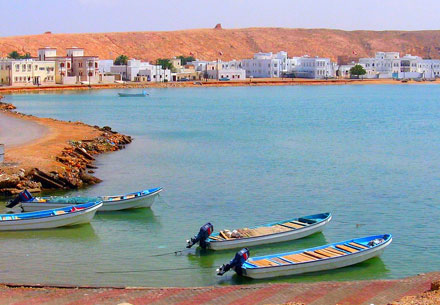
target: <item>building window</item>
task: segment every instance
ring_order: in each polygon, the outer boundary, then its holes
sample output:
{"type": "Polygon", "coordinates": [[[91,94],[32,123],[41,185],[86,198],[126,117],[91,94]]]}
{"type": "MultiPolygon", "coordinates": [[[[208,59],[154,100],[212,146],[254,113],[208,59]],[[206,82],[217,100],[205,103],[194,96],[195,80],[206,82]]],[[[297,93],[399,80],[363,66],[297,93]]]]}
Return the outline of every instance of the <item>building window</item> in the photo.
{"type": "Polygon", "coordinates": [[[17,63],[16,68],[16,72],[19,72],[20,67],[17,63]]]}

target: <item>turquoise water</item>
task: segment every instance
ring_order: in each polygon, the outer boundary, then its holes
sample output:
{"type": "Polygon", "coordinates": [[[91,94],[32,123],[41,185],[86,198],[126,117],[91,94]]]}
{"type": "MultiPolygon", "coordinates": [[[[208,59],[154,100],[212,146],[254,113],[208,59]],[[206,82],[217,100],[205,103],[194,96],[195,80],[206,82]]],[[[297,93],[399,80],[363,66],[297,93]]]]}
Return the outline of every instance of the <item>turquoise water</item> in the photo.
{"type": "Polygon", "coordinates": [[[215,276],[215,268],[231,259],[236,251],[206,252],[193,249],[188,255],[149,257],[153,255],[183,249],[187,240],[206,222],[211,221],[216,229],[244,227],[320,212],[332,212],[334,217],[323,233],[292,242],[251,249],[251,255],[262,255],[314,246],[367,235],[391,233],[395,240],[382,256],[357,265],[329,272],[281,278],[274,281],[283,282],[386,278],[397,278],[440,269],[439,215],[440,175],[440,87],[433,85],[366,85],[362,86],[317,86],[151,89],[149,98],[119,98],[114,90],[44,94],[28,94],[8,96],[7,100],[17,105],[19,111],[40,116],[104,125],[134,137],[134,142],[121,151],[100,156],[97,161],[96,175],[105,181],[100,184],[83,190],[69,192],[73,195],[102,195],[122,193],[158,186],[164,187],[165,191],[151,209],[98,214],[90,225],[46,231],[1,233],[2,253],[0,282],[31,282],[102,285],[159,286],[187,286],[220,285],[262,282],[242,279],[230,273],[220,278],[215,276]],[[182,268],[173,272],[152,270],[182,268]]]}

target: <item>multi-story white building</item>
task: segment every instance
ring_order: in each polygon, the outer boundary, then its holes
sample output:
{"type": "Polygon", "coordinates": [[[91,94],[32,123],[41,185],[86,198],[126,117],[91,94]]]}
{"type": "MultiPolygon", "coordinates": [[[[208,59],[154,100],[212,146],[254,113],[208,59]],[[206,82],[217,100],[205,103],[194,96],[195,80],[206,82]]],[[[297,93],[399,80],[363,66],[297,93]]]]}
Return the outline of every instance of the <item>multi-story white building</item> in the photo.
{"type": "Polygon", "coordinates": [[[271,52],[267,53],[263,53],[259,52],[261,53],[256,53],[252,59],[245,59],[241,60],[242,67],[246,72],[246,77],[265,78],[280,77],[282,70],[282,59],[278,57],[282,57],[281,53],[286,53],[282,52],[275,55],[271,52]]]}
{"type": "Polygon", "coordinates": [[[317,79],[332,78],[336,76],[336,68],[333,62],[329,58],[311,57],[306,55],[301,57],[294,57],[287,60],[289,61],[288,68],[288,74],[293,74],[294,77],[303,78],[310,78],[317,79]]]}
{"type": "Polygon", "coordinates": [[[367,73],[364,78],[431,78],[440,77],[440,60],[436,59],[424,59],[418,56],[414,56],[410,54],[400,57],[399,52],[377,52],[374,58],[363,58],[359,59],[359,64],[363,66],[367,73]]]}
{"type": "Polygon", "coordinates": [[[329,58],[311,57],[307,56],[288,58],[287,52],[282,51],[275,54],[271,53],[256,53],[253,59],[246,59],[242,60],[242,66],[246,71],[246,77],[271,78],[276,77],[291,76],[303,78],[327,78],[335,76],[335,66],[329,58]]]}
{"type": "Polygon", "coordinates": [[[171,80],[171,71],[168,69],[163,69],[161,65],[153,65],[147,62],[143,62],[139,60],[133,59],[127,60],[127,65],[114,65],[110,67],[110,72],[120,74],[123,80],[134,81],[162,82],[169,81],[171,80]]]}
{"type": "Polygon", "coordinates": [[[55,85],[55,61],[43,61],[31,59],[23,59],[19,60],[13,59],[0,60],[0,83],[4,85],[15,86],[25,86],[48,85],[55,85]]]}

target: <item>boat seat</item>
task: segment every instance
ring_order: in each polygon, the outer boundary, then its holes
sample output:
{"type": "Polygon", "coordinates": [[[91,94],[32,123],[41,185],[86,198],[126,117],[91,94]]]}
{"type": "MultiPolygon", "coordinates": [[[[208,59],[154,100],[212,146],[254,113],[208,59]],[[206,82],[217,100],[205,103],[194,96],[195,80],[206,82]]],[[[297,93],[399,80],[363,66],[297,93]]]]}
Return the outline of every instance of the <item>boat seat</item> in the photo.
{"type": "Polygon", "coordinates": [[[310,224],[304,222],[298,221],[291,221],[291,223],[297,224],[302,226],[306,226],[310,224]]]}
{"type": "Polygon", "coordinates": [[[341,255],[346,255],[346,252],[341,251],[332,247],[329,247],[324,249],[329,252],[334,253],[341,255]]]}
{"type": "Polygon", "coordinates": [[[125,196],[124,199],[131,199],[135,197],[135,195],[127,195],[129,196],[125,196]]]}
{"type": "Polygon", "coordinates": [[[292,222],[287,222],[280,225],[285,226],[290,228],[297,229],[304,227],[306,225],[300,224],[299,224],[292,222]]]}
{"type": "Polygon", "coordinates": [[[337,251],[339,252],[337,252],[328,250],[328,248],[324,249],[316,250],[318,253],[322,253],[324,255],[329,255],[327,256],[332,257],[341,256],[345,254],[345,253],[337,251]]]}
{"type": "Polygon", "coordinates": [[[232,238],[229,238],[226,234],[221,231],[219,233],[220,237],[221,237],[226,240],[230,240],[232,238]]]}
{"type": "Polygon", "coordinates": [[[293,262],[297,262],[297,263],[310,261],[317,260],[316,258],[310,256],[306,256],[302,254],[290,254],[292,255],[287,255],[280,258],[285,259],[286,259],[293,262]]]}
{"type": "Polygon", "coordinates": [[[333,253],[325,251],[321,249],[319,250],[315,250],[314,252],[329,258],[332,257],[340,256],[340,255],[333,253]]]}
{"type": "Polygon", "coordinates": [[[351,242],[351,243],[348,244],[350,245],[358,248],[365,249],[369,249],[368,247],[355,242],[351,242]]]}
{"type": "Polygon", "coordinates": [[[274,257],[270,259],[270,260],[278,263],[282,265],[291,264],[291,262],[289,262],[281,258],[277,257],[274,257]]]}
{"type": "Polygon", "coordinates": [[[355,249],[346,245],[336,245],[335,247],[351,253],[355,253],[359,251],[358,249],[355,249]]]}
{"type": "Polygon", "coordinates": [[[305,252],[304,253],[304,254],[310,256],[314,257],[318,259],[324,259],[328,257],[321,254],[317,253],[314,251],[307,251],[305,252]]]}
{"type": "Polygon", "coordinates": [[[278,266],[279,264],[268,259],[261,259],[257,260],[249,261],[249,263],[253,264],[260,267],[278,266]]]}
{"type": "Polygon", "coordinates": [[[220,236],[209,236],[209,239],[221,241],[225,239],[220,236]]]}
{"type": "Polygon", "coordinates": [[[59,215],[66,214],[66,212],[62,210],[58,210],[60,211],[54,211],[54,215],[59,215]]]}

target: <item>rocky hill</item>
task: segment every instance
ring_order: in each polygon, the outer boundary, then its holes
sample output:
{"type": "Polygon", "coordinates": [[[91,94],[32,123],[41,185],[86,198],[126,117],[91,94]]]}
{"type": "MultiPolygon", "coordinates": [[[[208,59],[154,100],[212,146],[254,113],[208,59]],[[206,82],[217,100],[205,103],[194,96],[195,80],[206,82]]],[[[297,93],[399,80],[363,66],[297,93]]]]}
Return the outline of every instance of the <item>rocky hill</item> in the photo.
{"type": "Polygon", "coordinates": [[[41,35],[6,37],[0,37],[0,56],[4,56],[15,49],[21,53],[30,52],[34,57],[39,47],[49,46],[58,48],[58,55],[64,55],[66,47],[76,46],[86,48],[86,55],[97,55],[103,59],[112,59],[121,54],[125,54],[132,58],[136,58],[150,61],[163,57],[170,57],[178,55],[192,55],[201,59],[215,59],[220,58],[225,60],[247,58],[252,57],[253,53],[260,51],[264,52],[286,50],[290,56],[299,56],[304,55],[329,57],[335,60],[342,55],[358,57],[372,56],[377,51],[398,51],[424,57],[440,58],[440,31],[348,31],[325,29],[254,28],[234,29],[223,29],[220,24],[213,29],[202,29],[161,32],[136,32],[73,34],[53,34],[49,32],[41,35]]]}

